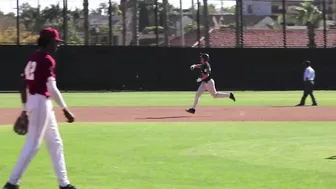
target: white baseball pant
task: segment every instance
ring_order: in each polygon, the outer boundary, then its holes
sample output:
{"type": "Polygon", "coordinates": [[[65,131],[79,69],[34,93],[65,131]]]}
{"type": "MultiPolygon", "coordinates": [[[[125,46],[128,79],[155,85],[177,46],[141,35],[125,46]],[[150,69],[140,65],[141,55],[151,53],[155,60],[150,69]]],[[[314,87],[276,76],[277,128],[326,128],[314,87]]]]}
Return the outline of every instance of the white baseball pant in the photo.
{"type": "Polygon", "coordinates": [[[60,135],[57,123],[55,114],[53,110],[53,106],[51,100],[42,95],[37,94],[35,95],[29,95],[27,102],[27,111],[29,118],[29,122],[28,131],[25,144],[18,159],[17,163],[10,177],[9,182],[12,184],[16,184],[18,185],[22,176],[29,164],[40,148],[43,138],[46,142],[46,146],[49,154],[52,161],[54,170],[57,177],[60,186],[65,186],[70,184],[67,174],[66,166],[65,161],[63,149],[63,142],[60,135]]]}
{"type": "Polygon", "coordinates": [[[193,107],[191,108],[196,109],[197,106],[199,102],[199,100],[202,94],[206,91],[207,91],[211,94],[213,98],[226,98],[230,97],[230,95],[229,93],[225,93],[217,92],[216,88],[215,87],[215,81],[212,79],[207,82],[202,82],[199,87],[196,93],[193,107]]]}

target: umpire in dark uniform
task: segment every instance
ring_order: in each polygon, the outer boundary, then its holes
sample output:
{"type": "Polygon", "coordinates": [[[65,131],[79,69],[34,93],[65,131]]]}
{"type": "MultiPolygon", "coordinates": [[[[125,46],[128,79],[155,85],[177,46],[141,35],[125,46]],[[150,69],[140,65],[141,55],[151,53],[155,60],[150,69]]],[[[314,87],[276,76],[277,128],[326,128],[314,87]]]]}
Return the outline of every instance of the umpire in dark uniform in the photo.
{"type": "Polygon", "coordinates": [[[312,106],[317,106],[317,103],[315,98],[313,94],[314,86],[315,72],[313,68],[311,66],[311,62],[308,60],[303,63],[305,66],[306,67],[304,73],[304,79],[303,77],[304,83],[304,92],[300,102],[297,106],[304,106],[305,104],[305,100],[309,94],[312,100],[312,106]]]}

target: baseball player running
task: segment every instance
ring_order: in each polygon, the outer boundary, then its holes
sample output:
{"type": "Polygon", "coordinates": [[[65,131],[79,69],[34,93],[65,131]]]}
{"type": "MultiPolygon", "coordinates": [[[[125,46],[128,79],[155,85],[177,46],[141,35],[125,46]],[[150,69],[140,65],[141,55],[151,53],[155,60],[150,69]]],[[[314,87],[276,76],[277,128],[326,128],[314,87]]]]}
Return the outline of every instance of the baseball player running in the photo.
{"type": "Polygon", "coordinates": [[[46,28],[41,31],[38,41],[39,48],[29,59],[26,65],[23,76],[24,78],[24,87],[21,92],[21,100],[23,104],[23,110],[20,116],[24,116],[28,115],[28,130],[25,144],[9,179],[9,180],[2,189],[19,189],[19,183],[22,176],[31,161],[38,151],[43,139],[46,141],[46,145],[53,164],[54,170],[58,179],[59,187],[61,189],[77,189],[71,185],[67,175],[66,167],[63,149],[63,143],[59,131],[52,103],[51,98],[62,108],[68,122],[70,123],[74,121],[74,116],[69,112],[61,94],[56,85],[55,75],[53,70],[55,69],[56,63],[51,54],[57,51],[58,43],[63,41],[59,38],[59,32],[52,28],[46,28]]]}
{"type": "Polygon", "coordinates": [[[215,87],[215,82],[212,78],[211,73],[211,67],[208,61],[209,61],[209,55],[205,53],[201,53],[200,60],[201,64],[195,64],[190,67],[191,70],[194,70],[195,68],[199,68],[201,72],[201,77],[196,80],[197,82],[201,82],[201,83],[195,96],[194,104],[192,108],[185,110],[189,113],[190,113],[194,114],[196,110],[195,110],[201,96],[205,91],[207,91],[211,94],[213,98],[229,98],[233,100],[234,101],[236,101],[235,97],[233,93],[223,93],[217,92],[216,88],[215,87]]]}

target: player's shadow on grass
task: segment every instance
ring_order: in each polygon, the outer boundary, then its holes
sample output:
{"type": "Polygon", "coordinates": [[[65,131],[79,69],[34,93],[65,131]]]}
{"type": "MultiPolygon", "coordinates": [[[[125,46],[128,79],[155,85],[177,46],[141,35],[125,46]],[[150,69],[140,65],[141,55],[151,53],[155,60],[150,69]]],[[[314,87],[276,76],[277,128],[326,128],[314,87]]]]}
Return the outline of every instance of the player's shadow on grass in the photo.
{"type": "Polygon", "coordinates": [[[187,118],[191,116],[166,116],[164,117],[153,117],[139,118],[135,118],[138,119],[146,119],[144,120],[149,119],[154,119],[152,120],[159,119],[172,119],[187,118]]]}
{"type": "Polygon", "coordinates": [[[293,107],[304,107],[306,106],[301,106],[291,105],[293,106],[287,105],[288,106],[282,105],[284,106],[279,105],[277,106],[270,106],[276,108],[280,108],[293,107]]]}
{"type": "Polygon", "coordinates": [[[336,156],[332,156],[327,158],[326,159],[332,160],[336,160],[336,156]]]}

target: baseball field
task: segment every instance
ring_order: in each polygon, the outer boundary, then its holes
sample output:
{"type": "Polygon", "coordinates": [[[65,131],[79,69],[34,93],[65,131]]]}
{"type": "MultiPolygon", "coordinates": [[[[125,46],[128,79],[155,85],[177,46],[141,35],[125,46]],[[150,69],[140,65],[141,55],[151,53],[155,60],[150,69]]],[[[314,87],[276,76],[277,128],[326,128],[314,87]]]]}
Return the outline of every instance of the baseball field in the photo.
{"type": "MultiPolygon", "coordinates": [[[[57,115],[64,144],[67,164],[70,179],[79,189],[335,189],[336,182],[336,91],[315,91],[319,107],[292,107],[300,101],[302,92],[293,91],[279,92],[257,92],[247,91],[234,93],[238,102],[233,102],[229,99],[214,99],[207,93],[201,97],[200,106],[194,116],[183,111],[192,105],[194,98],[194,92],[131,92],[109,93],[65,93],[64,96],[68,105],[76,116],[76,124],[63,123],[65,119],[60,110],[56,108],[57,115]]],[[[0,132],[1,152],[0,175],[1,181],[5,183],[17,159],[25,138],[12,133],[12,124],[20,112],[19,94],[0,94],[0,132]]],[[[47,152],[44,145],[24,175],[21,187],[25,189],[35,189],[56,188],[57,184],[47,152]]],[[[311,104],[309,97],[306,105],[311,104]]]]}

